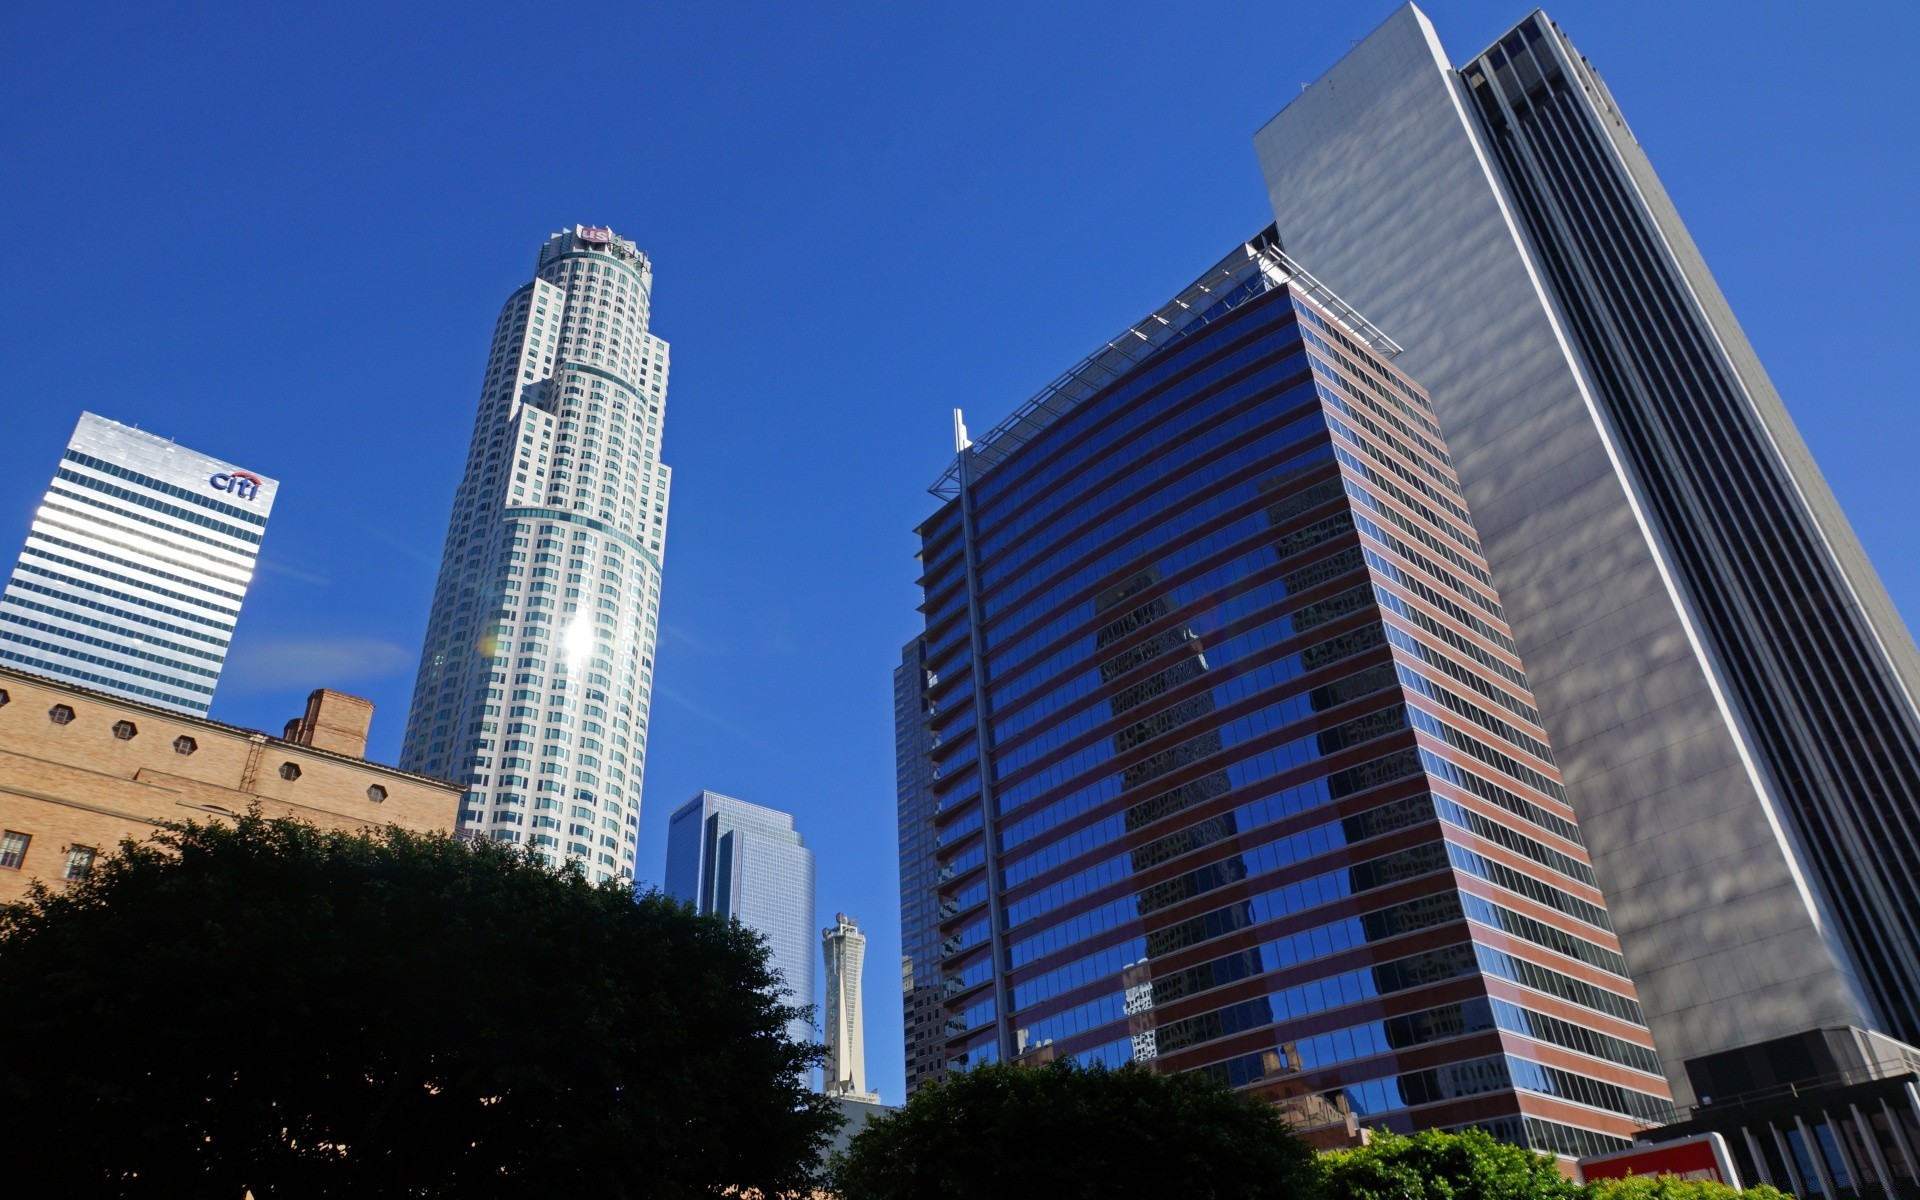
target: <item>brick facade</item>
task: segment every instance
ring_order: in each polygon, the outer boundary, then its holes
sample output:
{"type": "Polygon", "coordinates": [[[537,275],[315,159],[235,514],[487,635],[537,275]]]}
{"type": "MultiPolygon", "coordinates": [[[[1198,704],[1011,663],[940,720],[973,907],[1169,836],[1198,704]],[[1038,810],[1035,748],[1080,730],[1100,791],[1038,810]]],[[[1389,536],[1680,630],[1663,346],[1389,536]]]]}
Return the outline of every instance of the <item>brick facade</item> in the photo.
{"type": "Polygon", "coordinates": [[[256,804],[269,817],[291,816],[324,828],[351,829],[395,825],[419,831],[452,831],[461,792],[458,785],[367,762],[362,757],[372,705],[362,699],[326,691],[314,692],[305,715],[289,723],[285,738],[192,717],[53,680],[0,668],[0,832],[31,838],[16,863],[17,838],[0,841],[0,902],[20,898],[31,880],[60,881],[75,846],[110,854],[123,838],[143,838],[161,821],[234,817],[256,804]]]}

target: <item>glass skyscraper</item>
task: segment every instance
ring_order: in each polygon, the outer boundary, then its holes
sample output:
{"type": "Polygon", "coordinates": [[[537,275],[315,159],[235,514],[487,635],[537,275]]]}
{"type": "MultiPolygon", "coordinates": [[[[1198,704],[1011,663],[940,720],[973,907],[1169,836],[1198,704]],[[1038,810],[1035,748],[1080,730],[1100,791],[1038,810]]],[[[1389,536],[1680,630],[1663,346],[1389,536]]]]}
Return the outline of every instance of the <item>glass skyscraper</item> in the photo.
{"type": "Polygon", "coordinates": [[[1322,1145],[1350,1141],[1357,1128],[1486,1127],[1505,1139],[1568,1156],[1614,1148],[1673,1115],[1668,1091],[1442,434],[1421,388],[1389,363],[1400,348],[1285,256],[1268,233],[1241,247],[1156,313],[1119,334],[960,455],[934,491],[945,503],[921,526],[925,622],[921,703],[895,706],[925,729],[939,944],[925,984],[939,986],[948,1066],[1064,1058],[1203,1072],[1277,1102],[1322,1145]]]}
{"type": "Polygon", "coordinates": [[[1283,243],[1410,348],[1399,364],[1431,389],[1537,696],[1677,1095],[1689,1101],[1728,1090],[1690,1077],[1714,1055],[1815,1030],[1859,1027],[1920,1041],[1920,654],[1607,85],[1553,22],[1537,11],[1456,70],[1426,17],[1409,4],[1353,48],[1255,137],[1283,243]]]}
{"type": "Polygon", "coordinates": [[[509,297],[497,322],[465,472],[456,494],[400,762],[403,768],[467,784],[459,832],[534,847],[549,863],[577,862],[596,879],[633,878],[671,472],[659,459],[668,365],[668,345],[648,331],[652,278],[650,260],[633,243],[605,228],[578,226],[552,236],[539,251],[535,278],[509,297]]]}
{"type": "Polygon", "coordinates": [[[938,970],[939,922],[937,887],[940,869],[934,854],[934,805],[930,759],[932,746],[925,716],[930,681],[925,668],[924,643],[917,638],[907,644],[893,678],[895,718],[902,947],[901,970],[906,1089],[910,1096],[922,1083],[943,1076],[946,1057],[942,1036],[941,987],[938,970]]]}
{"type": "Polygon", "coordinates": [[[277,482],[154,435],[84,412],[31,526],[28,538],[0,602],[0,662],[185,713],[205,715],[214,693],[277,491],[277,482]]]}
{"type": "MultiPolygon", "coordinates": [[[[697,911],[733,919],[763,935],[769,944],[771,965],[779,972],[791,994],[785,1002],[813,1010],[816,1004],[815,899],[815,862],[789,814],[705,790],[671,814],[664,886],[667,895],[693,904],[697,911]]],[[[796,1040],[817,1041],[811,1017],[795,1022],[789,1031],[796,1040]]]]}

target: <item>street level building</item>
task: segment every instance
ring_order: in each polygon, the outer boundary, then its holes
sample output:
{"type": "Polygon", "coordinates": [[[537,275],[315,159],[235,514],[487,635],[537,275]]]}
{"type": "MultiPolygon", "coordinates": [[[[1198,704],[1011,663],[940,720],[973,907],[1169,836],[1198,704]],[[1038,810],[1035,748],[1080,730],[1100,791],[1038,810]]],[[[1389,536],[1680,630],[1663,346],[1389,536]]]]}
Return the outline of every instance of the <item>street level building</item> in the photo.
{"type": "Polygon", "coordinates": [[[1484,1127],[1506,1140],[1570,1158],[1616,1148],[1673,1118],[1671,1100],[1442,433],[1423,391],[1391,363],[1400,347],[1281,252],[1269,229],[1066,374],[960,454],[934,490],[944,503],[920,528],[940,993],[949,1066],[1062,1058],[1204,1073],[1274,1101],[1319,1144],[1346,1144],[1361,1128],[1484,1127]]]}
{"type": "Polygon", "coordinates": [[[468,788],[461,834],[532,846],[547,863],[577,863],[597,880],[633,878],[657,626],[670,471],[659,459],[668,366],[668,344],[648,332],[652,276],[649,259],[633,243],[605,228],[580,226],[552,236],[539,251],[534,279],[510,295],[497,321],[463,479],[457,490],[423,649],[401,761],[410,770],[461,780],[468,788]]]}
{"type": "Polygon", "coordinates": [[[1920,1194],[1920,1051],[1881,1035],[1850,1027],[1813,1030],[1690,1060],[1687,1067],[1696,1102],[1686,1119],[1649,1135],[1655,1143],[1711,1132],[1722,1135],[1743,1184],[1766,1183],[1801,1198],[1911,1200],[1920,1194]]]}
{"type": "Polygon", "coordinates": [[[1408,347],[1397,363],[1430,389],[1549,733],[1677,1097],[1695,1101],[1690,1061],[1830,1027],[1920,1038],[1920,655],[1609,89],[1556,25],[1537,11],[1456,70],[1425,15],[1407,5],[1351,50],[1255,136],[1283,244],[1408,347]]]}
{"type": "Polygon", "coordinates": [[[812,1012],[816,1003],[815,955],[812,938],[815,907],[815,862],[789,814],[705,790],[675,811],[670,818],[664,889],[670,897],[691,903],[700,912],[735,920],[761,934],[768,943],[771,963],[790,993],[784,1002],[807,1010],[809,1016],[795,1020],[789,1030],[794,1040],[816,1041],[812,1012]]]}
{"type": "Polygon", "coordinates": [[[184,713],[205,715],[219,678],[278,487],[278,482],[126,425],[84,412],[33,522],[24,548],[0,601],[0,663],[184,713]]]}
{"type": "Polygon", "coordinates": [[[836,924],[822,931],[822,945],[825,968],[825,996],[822,1019],[825,1031],[825,1054],[822,1092],[827,1095],[879,1104],[878,1095],[867,1091],[864,1046],[864,1020],[860,997],[862,976],[867,940],[853,919],[842,913],[836,915],[836,924]]]}
{"type": "Polygon", "coordinates": [[[367,762],[363,759],[373,708],[366,700],[326,690],[312,692],[305,710],[279,738],[67,682],[0,667],[0,903],[19,899],[33,879],[53,885],[86,876],[99,856],[113,853],[122,839],[144,839],[160,821],[230,819],[256,806],[267,817],[293,817],[323,828],[348,829],[395,825],[421,832],[452,832],[460,793],[458,785],[367,762]]]}

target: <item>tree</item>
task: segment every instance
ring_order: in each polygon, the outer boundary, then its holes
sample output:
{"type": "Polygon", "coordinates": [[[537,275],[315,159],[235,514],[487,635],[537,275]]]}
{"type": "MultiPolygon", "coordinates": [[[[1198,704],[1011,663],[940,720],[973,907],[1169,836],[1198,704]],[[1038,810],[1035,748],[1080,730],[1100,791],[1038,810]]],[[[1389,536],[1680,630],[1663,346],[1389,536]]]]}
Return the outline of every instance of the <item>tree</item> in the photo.
{"type": "Polygon", "coordinates": [[[1793,1200],[1790,1196],[1768,1185],[1759,1184],[1743,1189],[1737,1189],[1716,1181],[1684,1178],[1672,1175],[1645,1176],[1637,1175],[1614,1179],[1598,1179],[1585,1184],[1582,1200],[1793,1200]]]}
{"type": "Polygon", "coordinates": [[[1483,1130],[1469,1130],[1457,1133],[1426,1131],[1408,1137],[1376,1132],[1369,1145],[1326,1155],[1322,1160],[1322,1200],[1581,1200],[1580,1188],[1562,1176],[1554,1158],[1497,1141],[1483,1130]]]}
{"type": "Polygon", "coordinates": [[[1197,1074],[1162,1075],[1133,1064],[1114,1070],[1061,1060],[1040,1068],[987,1064],[920,1088],[900,1110],[877,1117],[856,1134],[832,1168],[835,1185],[845,1200],[929,1200],[1032,1195],[1057,1200],[1126,1200],[1130,1197],[1190,1200],[1294,1200],[1311,1196],[1314,1154],[1287,1128],[1276,1109],[1197,1074]]]}
{"type": "Polygon", "coordinates": [[[250,815],[233,824],[173,826],[148,844],[126,843],[85,881],[0,909],[0,1021],[8,1052],[0,1080],[0,1136],[30,1150],[7,1156],[10,1194],[73,1197],[335,1197],[707,1196],[723,1185],[775,1196],[808,1186],[836,1117],[803,1083],[820,1050],[787,1040],[788,1008],[756,935],[661,897],[554,871],[499,845],[389,830],[367,837],[250,815]]]}

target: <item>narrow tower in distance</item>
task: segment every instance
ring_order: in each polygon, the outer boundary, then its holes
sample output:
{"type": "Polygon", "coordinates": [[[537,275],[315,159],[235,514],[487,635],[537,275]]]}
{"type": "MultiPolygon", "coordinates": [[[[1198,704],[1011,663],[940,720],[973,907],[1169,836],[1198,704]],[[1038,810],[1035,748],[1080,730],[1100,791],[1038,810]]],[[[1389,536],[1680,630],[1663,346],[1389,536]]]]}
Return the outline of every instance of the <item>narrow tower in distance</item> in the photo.
{"type": "Polygon", "coordinates": [[[576,862],[598,880],[633,877],[671,472],[659,459],[669,348],[648,330],[652,277],[649,259],[633,243],[604,228],[580,226],[551,236],[539,252],[535,278],[509,296],[496,326],[464,476],[458,488],[428,626],[401,761],[403,768],[467,784],[459,832],[534,847],[548,863],[576,862]]]}
{"type": "Polygon", "coordinates": [[[860,1004],[860,991],[867,939],[853,919],[839,912],[835,926],[822,930],[822,947],[826,971],[823,1015],[826,1054],[822,1090],[825,1095],[878,1104],[880,1098],[866,1089],[863,1016],[860,1004]]]}
{"type": "Polygon", "coordinates": [[[675,811],[670,818],[664,889],[670,897],[692,903],[699,912],[736,920],[761,934],[768,941],[770,961],[790,993],[785,1002],[806,1009],[809,1015],[792,1023],[789,1032],[796,1041],[814,1041],[815,957],[811,941],[815,908],[815,862],[789,814],[705,790],[675,811]]]}
{"type": "Polygon", "coordinates": [[[184,713],[205,715],[219,677],[278,488],[277,482],[126,425],[83,412],[40,508],[0,605],[0,662],[184,713]]]}

